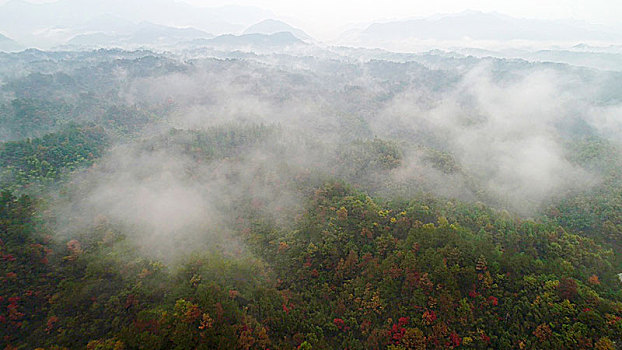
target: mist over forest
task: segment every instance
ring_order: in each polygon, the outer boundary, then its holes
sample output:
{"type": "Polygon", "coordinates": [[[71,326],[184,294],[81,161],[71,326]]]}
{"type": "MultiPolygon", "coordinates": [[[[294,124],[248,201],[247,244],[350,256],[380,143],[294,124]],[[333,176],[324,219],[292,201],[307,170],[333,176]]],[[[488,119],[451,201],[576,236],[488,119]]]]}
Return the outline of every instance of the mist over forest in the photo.
{"type": "Polygon", "coordinates": [[[622,344],[622,96],[622,33],[613,28],[569,21],[537,20],[476,11],[375,23],[343,32],[333,41],[322,41],[264,9],[243,6],[195,7],[182,2],[156,1],[147,9],[141,1],[107,2],[62,0],[40,4],[18,1],[0,3],[0,276],[0,347],[4,349],[515,349],[618,349],[622,344]]]}

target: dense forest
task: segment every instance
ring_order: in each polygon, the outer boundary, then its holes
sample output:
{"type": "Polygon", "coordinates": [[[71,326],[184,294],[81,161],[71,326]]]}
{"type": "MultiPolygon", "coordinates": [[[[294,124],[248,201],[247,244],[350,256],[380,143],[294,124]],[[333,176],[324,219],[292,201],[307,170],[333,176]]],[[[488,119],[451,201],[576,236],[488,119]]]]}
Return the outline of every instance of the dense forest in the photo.
{"type": "Polygon", "coordinates": [[[622,78],[619,73],[555,64],[443,54],[402,54],[334,48],[318,56],[245,54],[240,52],[175,55],[143,51],[101,50],[86,52],[48,52],[29,50],[0,56],[0,343],[4,349],[490,349],[618,349],[622,343],[622,172],[621,134],[622,78]]]}

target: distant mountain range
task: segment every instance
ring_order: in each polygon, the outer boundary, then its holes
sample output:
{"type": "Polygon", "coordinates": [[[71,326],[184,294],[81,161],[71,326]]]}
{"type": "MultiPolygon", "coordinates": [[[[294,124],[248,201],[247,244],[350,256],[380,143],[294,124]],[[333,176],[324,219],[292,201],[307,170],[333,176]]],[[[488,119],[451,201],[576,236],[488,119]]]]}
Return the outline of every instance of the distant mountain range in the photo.
{"type": "Polygon", "coordinates": [[[234,50],[245,49],[259,49],[280,48],[301,45],[306,45],[306,43],[295,36],[291,33],[287,32],[279,32],[272,34],[260,34],[256,33],[239,35],[239,36],[229,34],[223,35],[210,39],[201,39],[195,40],[190,43],[195,46],[204,46],[222,49],[230,49],[234,50]]]}
{"type": "Polygon", "coordinates": [[[452,41],[468,39],[473,40],[490,40],[497,41],[518,40],[541,41],[597,41],[614,42],[622,40],[622,34],[605,28],[593,27],[581,22],[563,21],[553,21],[516,18],[496,13],[486,13],[475,11],[466,11],[461,13],[446,15],[439,15],[431,17],[372,24],[360,31],[351,32],[342,38],[345,41],[363,43],[374,43],[412,39],[429,40],[443,40],[452,41]]]}
{"type": "MultiPolygon", "coordinates": [[[[170,49],[179,43],[212,41],[222,45],[236,40],[235,46],[247,40],[254,45],[294,44],[289,36],[284,35],[273,37],[244,37],[244,35],[289,33],[294,39],[310,43],[315,42],[306,32],[274,18],[274,14],[264,9],[245,6],[197,7],[178,0],[59,0],[54,2],[34,4],[23,0],[10,0],[0,6],[0,31],[10,38],[0,37],[0,50],[11,51],[26,47],[79,49],[103,47],[121,47],[128,48],[165,46],[170,49]],[[216,37],[224,34],[230,35],[216,40],[216,37]]],[[[575,21],[552,21],[516,18],[496,13],[466,11],[460,13],[372,24],[362,29],[352,30],[344,34],[335,44],[347,46],[378,47],[393,50],[412,50],[407,44],[420,40],[428,43],[429,49],[462,47],[475,47],[475,41],[504,43],[512,40],[542,42],[547,44],[560,42],[569,43],[622,43],[622,32],[575,21]],[[441,47],[437,42],[448,42],[447,47],[441,47]]]]}
{"type": "Polygon", "coordinates": [[[191,28],[175,28],[143,23],[142,27],[149,28],[156,26],[156,30],[139,30],[128,35],[108,34],[101,32],[77,35],[65,44],[58,47],[58,49],[71,50],[87,50],[99,48],[124,48],[128,49],[145,48],[193,48],[206,47],[223,50],[260,50],[275,49],[306,45],[308,44],[287,31],[270,34],[261,34],[257,33],[240,35],[226,34],[214,37],[213,35],[191,28]]]}
{"type": "MultiPolygon", "coordinates": [[[[36,4],[21,0],[11,0],[0,6],[0,30],[30,47],[42,48],[85,49],[101,47],[131,47],[168,45],[200,39],[205,40],[224,34],[275,34],[283,32],[290,33],[296,40],[311,41],[311,37],[303,31],[284,22],[269,18],[275,16],[269,11],[253,7],[239,6],[226,6],[210,8],[198,7],[179,1],[171,0],[150,0],[147,6],[144,0],[59,0],[55,2],[36,4]]],[[[256,44],[259,39],[263,46],[274,44],[278,41],[289,42],[291,38],[281,35],[267,39],[263,37],[244,37],[237,42],[249,40],[256,44]]],[[[8,41],[2,40],[7,48],[0,47],[0,49],[9,50],[8,41]]]]}
{"type": "Polygon", "coordinates": [[[107,18],[105,22],[112,25],[102,25],[101,21],[80,28],[85,33],[75,35],[64,44],[58,47],[64,49],[92,49],[102,47],[106,48],[115,47],[127,48],[148,47],[181,47],[206,46],[227,49],[284,47],[305,44],[304,40],[311,41],[311,37],[302,31],[280,21],[272,20],[261,22],[250,27],[241,35],[226,34],[218,36],[193,28],[179,28],[154,24],[146,22],[136,25],[113,18],[107,18]],[[110,28],[107,32],[103,30],[110,28]]]}
{"type": "Polygon", "coordinates": [[[8,37],[1,34],[0,35],[0,51],[2,51],[9,52],[22,50],[24,47],[14,40],[8,37]]]}
{"type": "Polygon", "coordinates": [[[272,19],[268,19],[260,22],[251,26],[244,31],[243,34],[273,34],[281,32],[287,32],[293,34],[297,38],[304,41],[311,40],[312,38],[302,30],[295,28],[284,22],[277,20],[272,19]]]}
{"type": "Polygon", "coordinates": [[[66,42],[62,47],[68,49],[86,49],[102,47],[125,47],[148,46],[173,45],[181,42],[185,42],[201,38],[205,39],[214,37],[214,35],[208,33],[194,28],[179,28],[160,25],[144,22],[137,25],[130,25],[119,28],[115,31],[109,31],[87,32],[83,34],[78,34],[66,42]]]}
{"type": "Polygon", "coordinates": [[[588,67],[601,70],[622,71],[622,47],[611,46],[605,47],[592,47],[588,45],[580,44],[568,49],[564,49],[528,50],[513,49],[501,50],[488,50],[473,48],[455,48],[454,51],[464,55],[479,57],[494,57],[510,59],[511,58],[518,58],[530,61],[563,63],[578,66],[588,67]]]}
{"type": "Polygon", "coordinates": [[[90,31],[106,33],[111,30],[101,30],[109,23],[116,28],[125,24],[147,22],[156,23],[174,27],[193,27],[209,33],[218,34],[241,32],[247,27],[260,21],[275,16],[269,11],[253,7],[239,6],[227,6],[210,8],[198,7],[174,0],[151,0],[147,2],[140,0],[59,0],[55,2],[36,4],[20,0],[12,0],[0,6],[0,30],[19,41],[29,45],[44,47],[52,47],[64,42],[78,34],[89,34],[81,31],[85,27],[99,26],[100,30],[90,31]]]}

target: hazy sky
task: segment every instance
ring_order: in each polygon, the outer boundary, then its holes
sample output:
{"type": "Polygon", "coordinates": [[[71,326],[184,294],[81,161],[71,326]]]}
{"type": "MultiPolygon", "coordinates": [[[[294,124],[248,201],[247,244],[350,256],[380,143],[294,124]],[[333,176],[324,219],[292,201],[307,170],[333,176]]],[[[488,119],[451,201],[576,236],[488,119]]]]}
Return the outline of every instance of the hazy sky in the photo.
{"type": "Polygon", "coordinates": [[[337,25],[347,22],[362,22],[382,18],[399,18],[431,15],[437,13],[449,13],[467,10],[495,11],[515,16],[549,19],[571,18],[612,25],[622,22],[622,1],[618,0],[467,0],[394,0],[387,1],[371,0],[303,0],[242,0],[232,1],[210,0],[184,0],[190,3],[206,6],[216,6],[230,4],[251,5],[269,9],[280,15],[294,17],[308,21],[337,25]]]}

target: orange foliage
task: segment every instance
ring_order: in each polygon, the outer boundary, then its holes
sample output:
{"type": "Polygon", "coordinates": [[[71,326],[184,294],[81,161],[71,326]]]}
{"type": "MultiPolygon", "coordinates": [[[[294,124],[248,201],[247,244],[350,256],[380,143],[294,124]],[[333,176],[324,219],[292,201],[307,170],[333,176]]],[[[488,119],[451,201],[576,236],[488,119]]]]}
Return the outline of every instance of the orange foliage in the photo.
{"type": "Polygon", "coordinates": [[[82,253],[82,250],[80,242],[74,239],[67,242],[67,248],[72,254],[77,255],[82,253]]]}
{"type": "Polygon", "coordinates": [[[588,282],[593,285],[600,285],[600,283],[599,279],[597,275],[593,275],[589,277],[588,282]]]}
{"type": "Polygon", "coordinates": [[[229,296],[232,300],[233,299],[239,296],[239,292],[235,290],[229,290],[229,296]]]}
{"type": "Polygon", "coordinates": [[[533,333],[538,339],[538,340],[542,342],[548,339],[552,336],[552,331],[550,327],[546,324],[540,324],[533,333]]]}
{"type": "Polygon", "coordinates": [[[202,318],[200,324],[198,328],[201,330],[205,330],[210,329],[213,325],[213,319],[206,313],[205,312],[202,316],[202,318]]]}

